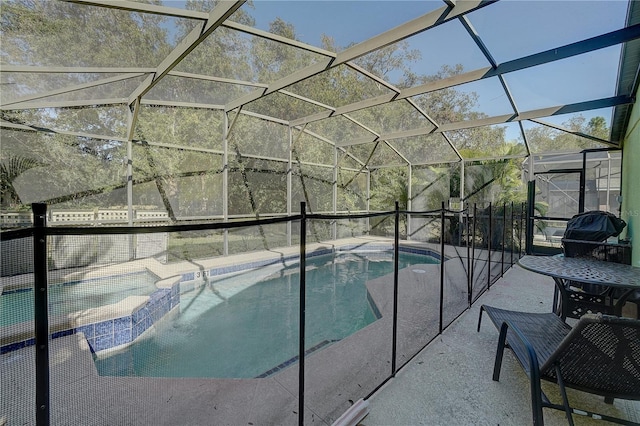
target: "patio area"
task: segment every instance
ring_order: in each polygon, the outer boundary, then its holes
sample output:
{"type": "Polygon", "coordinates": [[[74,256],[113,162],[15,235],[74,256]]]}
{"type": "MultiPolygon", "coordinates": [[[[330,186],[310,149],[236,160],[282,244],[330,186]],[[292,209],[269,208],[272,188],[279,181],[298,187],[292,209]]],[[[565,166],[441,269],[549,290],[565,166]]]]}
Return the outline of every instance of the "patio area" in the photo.
{"type": "MultiPolygon", "coordinates": [[[[531,425],[529,381],[513,355],[507,350],[499,383],[491,380],[499,332],[489,320],[476,332],[480,306],[551,313],[555,279],[528,268],[522,256],[566,254],[568,223],[582,212],[603,212],[624,221],[627,227],[598,240],[598,259],[640,267],[640,213],[640,119],[640,0],[557,1],[433,0],[414,1],[124,0],[3,0],[0,19],[0,425],[331,425],[360,400],[369,408],[360,426],[465,425],[531,425]],[[213,372],[227,361],[243,368],[213,372]],[[159,375],[146,367],[169,366],[159,375]]],[[[640,401],[605,404],[603,398],[569,390],[573,405],[627,419],[640,426],[640,401]]],[[[630,334],[604,342],[629,342],[631,363],[612,356],[589,369],[580,364],[575,371],[601,371],[601,365],[630,366],[638,380],[626,395],[640,394],[640,321],[630,334]]],[[[632,270],[634,286],[620,297],[614,280],[607,281],[607,301],[620,301],[615,312],[640,286],[632,270]]],[[[544,409],[546,424],[566,424],[564,412],[544,409]]],[[[555,384],[542,387],[553,402],[561,401],[555,384]]],[[[640,318],[638,301],[622,314],[640,318]]],[[[607,423],[576,417],[577,425],[607,423]]],[[[562,298],[561,319],[569,312],[567,298],[562,298]]]]}
{"type": "MultiPolygon", "coordinates": [[[[491,380],[498,337],[498,332],[488,318],[484,317],[480,333],[476,332],[480,304],[532,312],[550,312],[554,286],[553,279],[514,266],[499,280],[467,311],[420,353],[392,379],[369,399],[370,412],[361,422],[361,426],[406,425],[531,425],[530,393],[528,379],[510,351],[506,352],[503,362],[500,383],[491,380]]],[[[601,397],[569,389],[569,400],[576,406],[627,419],[634,422],[640,422],[640,401],[615,400],[613,405],[605,404],[601,397]]],[[[544,419],[546,425],[567,425],[564,412],[544,408],[544,419]]],[[[551,400],[557,402],[561,401],[557,386],[543,381],[543,389],[551,400]]],[[[602,425],[606,422],[574,415],[575,425],[602,425]]]]}
{"type": "MultiPolygon", "coordinates": [[[[551,278],[527,271],[516,265],[509,269],[467,310],[402,368],[399,372],[368,399],[370,413],[360,422],[360,426],[413,425],[523,425],[531,423],[529,381],[509,350],[505,354],[500,382],[493,382],[491,376],[499,332],[485,316],[480,333],[476,332],[479,308],[482,304],[531,312],[550,312],[554,286],[551,278]]],[[[212,424],[294,424],[297,420],[297,364],[277,374],[263,379],[157,378],[149,377],[106,377],[98,375],[89,346],[81,334],[54,339],[51,343],[51,376],[56,388],[64,388],[66,392],[53,394],[52,424],[212,424]]],[[[391,305],[382,303],[383,319],[342,341],[314,354],[307,359],[305,413],[306,423],[330,425],[349,407],[348,397],[358,393],[357,388],[373,388],[388,372],[390,315],[385,314],[391,305]]],[[[2,392],[12,393],[14,401],[23,401],[9,410],[8,424],[30,424],[34,392],[33,346],[2,356],[2,392]]],[[[640,423],[640,401],[615,400],[613,405],[605,404],[602,397],[568,389],[572,405],[640,423]]],[[[429,310],[413,312],[412,298],[405,295],[400,303],[401,360],[411,357],[408,336],[426,328],[409,319],[422,312],[430,323],[437,323],[437,313],[429,310]]],[[[388,277],[370,281],[369,288],[375,300],[389,291],[388,277]]],[[[544,418],[547,425],[566,425],[564,412],[544,409],[544,418]]],[[[400,286],[413,289],[416,275],[408,268],[399,274],[400,286]]],[[[553,402],[561,401],[555,384],[543,383],[543,389],[553,402]]],[[[574,415],[576,425],[602,425],[607,423],[574,415]]]]}

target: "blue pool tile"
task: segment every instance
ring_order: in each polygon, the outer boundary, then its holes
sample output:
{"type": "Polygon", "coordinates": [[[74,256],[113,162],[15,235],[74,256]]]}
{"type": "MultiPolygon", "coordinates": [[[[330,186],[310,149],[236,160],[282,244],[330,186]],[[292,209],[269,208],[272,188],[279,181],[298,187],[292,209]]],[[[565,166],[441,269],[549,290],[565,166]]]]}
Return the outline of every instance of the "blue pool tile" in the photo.
{"type": "Polygon", "coordinates": [[[136,324],[132,329],[132,340],[134,340],[138,338],[144,331],[143,324],[136,324]]]}
{"type": "Polygon", "coordinates": [[[191,272],[192,273],[187,273],[182,275],[182,281],[193,281],[195,278],[195,273],[191,272]]]}
{"type": "Polygon", "coordinates": [[[178,298],[172,298],[171,301],[170,308],[172,309],[180,304],[180,299],[178,298]]]}
{"type": "Polygon", "coordinates": [[[119,318],[113,320],[114,322],[114,332],[116,333],[119,331],[127,329],[131,329],[132,325],[132,318],[131,316],[128,316],[119,318]]]}
{"type": "Polygon", "coordinates": [[[159,301],[149,301],[145,307],[148,313],[148,315],[152,315],[155,310],[157,309],[160,304],[159,301]]]}
{"type": "Polygon", "coordinates": [[[115,332],[114,337],[114,346],[116,346],[128,343],[132,341],[132,331],[131,329],[128,329],[124,330],[120,330],[115,332]]]}
{"type": "Polygon", "coordinates": [[[114,339],[112,335],[107,335],[103,336],[100,336],[95,338],[95,351],[100,351],[108,349],[113,347],[114,345],[114,339]]]}
{"type": "Polygon", "coordinates": [[[163,308],[159,307],[158,308],[152,311],[151,314],[151,322],[154,323],[158,321],[163,315],[162,309],[163,308]]]}
{"type": "Polygon", "coordinates": [[[147,307],[143,307],[138,310],[134,312],[132,317],[134,322],[132,323],[137,324],[144,320],[149,315],[147,307]]]}
{"type": "Polygon", "coordinates": [[[26,346],[26,342],[22,341],[24,342],[19,342],[10,344],[0,347],[0,354],[2,354],[20,349],[24,348],[26,346]]]}
{"type": "Polygon", "coordinates": [[[114,328],[113,320],[108,320],[103,322],[97,323],[95,325],[95,337],[107,335],[113,336],[113,326],[114,328]]]}
{"type": "Polygon", "coordinates": [[[169,292],[165,292],[165,293],[161,295],[157,301],[157,305],[160,306],[164,305],[168,303],[169,303],[170,298],[170,294],[169,292]]]}
{"type": "Polygon", "coordinates": [[[70,330],[65,330],[56,332],[51,335],[51,338],[54,339],[59,338],[65,336],[71,335],[74,333],[73,329],[68,329],[70,330]]]}
{"type": "Polygon", "coordinates": [[[149,327],[149,323],[148,322],[143,320],[135,325],[133,329],[134,335],[134,339],[140,336],[149,327]]]}
{"type": "Polygon", "coordinates": [[[33,290],[32,288],[17,288],[19,289],[7,290],[3,290],[2,294],[5,295],[17,293],[29,292],[33,290]]]}
{"type": "Polygon", "coordinates": [[[161,313],[161,317],[167,314],[170,310],[170,302],[168,301],[167,303],[163,304],[159,311],[161,313]]]}
{"type": "Polygon", "coordinates": [[[76,333],[81,332],[84,334],[85,338],[90,339],[95,337],[95,328],[94,324],[90,324],[88,325],[84,325],[76,328],[75,331],[76,333]]]}

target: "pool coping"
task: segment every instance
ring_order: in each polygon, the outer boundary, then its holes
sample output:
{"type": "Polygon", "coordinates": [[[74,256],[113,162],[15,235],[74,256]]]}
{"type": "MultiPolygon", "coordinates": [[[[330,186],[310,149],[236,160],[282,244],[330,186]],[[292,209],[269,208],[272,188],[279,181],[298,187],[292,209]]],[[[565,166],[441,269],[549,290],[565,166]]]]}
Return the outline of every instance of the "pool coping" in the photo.
{"type": "MultiPolygon", "coordinates": [[[[49,325],[51,339],[75,334],[80,332],[84,334],[93,352],[98,352],[129,344],[139,337],[157,321],[179,305],[179,279],[174,277],[156,282],[157,290],[147,296],[129,296],[121,301],[116,303],[74,312],[69,314],[51,317],[49,325]]],[[[34,331],[34,321],[28,321],[0,328],[0,354],[11,352],[35,344],[34,331]]]]}

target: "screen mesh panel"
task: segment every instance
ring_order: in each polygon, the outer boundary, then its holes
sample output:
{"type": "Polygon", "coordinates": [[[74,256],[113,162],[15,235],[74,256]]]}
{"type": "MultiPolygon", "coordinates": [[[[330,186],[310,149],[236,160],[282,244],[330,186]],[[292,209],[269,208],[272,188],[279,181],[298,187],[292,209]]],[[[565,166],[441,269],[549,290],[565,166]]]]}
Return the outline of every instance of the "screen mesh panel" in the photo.
{"type": "Polygon", "coordinates": [[[84,108],[44,108],[29,110],[27,114],[23,111],[8,111],[5,116],[11,121],[38,128],[43,128],[54,131],[67,132],[80,132],[89,135],[100,135],[101,138],[122,137],[126,136],[127,108],[123,105],[116,105],[112,106],[95,106],[84,108]]]}
{"type": "Polygon", "coordinates": [[[371,219],[367,218],[362,219],[340,220],[336,221],[336,238],[341,239],[343,238],[360,237],[370,234],[370,227],[371,219]]]}
{"type": "Polygon", "coordinates": [[[149,105],[141,105],[135,131],[135,138],[150,143],[168,144],[178,149],[183,148],[202,148],[223,151],[223,142],[224,115],[223,111],[193,108],[170,107],[149,105]]]}
{"type": "MultiPolygon", "coordinates": [[[[339,252],[316,256],[309,252],[306,262],[306,319],[305,404],[326,423],[334,422],[354,401],[365,397],[377,387],[378,378],[390,374],[392,319],[391,306],[388,302],[393,293],[393,253],[389,244],[384,248],[362,245],[342,247],[339,252]]],[[[330,227],[330,223],[322,224],[322,220],[313,220],[309,223],[307,239],[313,239],[311,229],[330,227]]],[[[349,226],[342,220],[338,220],[338,228],[349,226]]]]}
{"type": "MultiPolygon", "coordinates": [[[[103,140],[65,135],[17,131],[2,129],[2,156],[3,168],[8,174],[6,179],[10,179],[10,186],[8,191],[3,190],[3,208],[14,209],[25,204],[44,201],[52,204],[65,203],[72,205],[84,204],[76,201],[88,197],[100,198],[105,194],[124,187],[126,181],[125,170],[126,144],[119,141],[103,140]]],[[[101,205],[102,201],[87,201],[92,205],[101,205]]]]}
{"type": "Polygon", "coordinates": [[[229,214],[234,215],[254,215],[260,213],[285,213],[287,208],[286,178],[287,168],[287,163],[245,157],[238,155],[230,161],[229,170],[229,214]]]}
{"type": "Polygon", "coordinates": [[[468,285],[469,269],[469,254],[467,242],[464,238],[467,224],[465,213],[448,213],[445,214],[444,223],[444,252],[441,258],[444,263],[444,270],[442,287],[443,289],[443,303],[441,308],[443,313],[443,327],[446,327],[469,307],[469,289],[468,285]]]}
{"type": "Polygon", "coordinates": [[[301,132],[293,129],[292,159],[296,162],[300,162],[333,165],[333,161],[335,149],[334,145],[324,140],[318,138],[307,132],[301,132]]]}
{"type": "Polygon", "coordinates": [[[448,207],[450,197],[459,196],[459,191],[455,196],[452,192],[459,186],[459,168],[455,165],[435,165],[431,166],[416,167],[412,169],[411,195],[412,193],[411,204],[412,210],[419,211],[433,210],[441,208],[443,201],[448,207]]]}
{"type": "Polygon", "coordinates": [[[36,398],[35,351],[33,346],[34,328],[34,289],[33,268],[33,242],[32,237],[8,239],[3,236],[0,246],[0,265],[2,288],[0,297],[0,418],[11,424],[35,424],[36,398]]]}
{"type": "Polygon", "coordinates": [[[28,102],[34,97],[40,99],[39,93],[56,92],[61,88],[67,88],[71,91],[58,95],[47,97],[49,101],[57,99],[67,99],[71,100],[88,98],[93,99],[101,99],[117,97],[123,97],[125,92],[130,94],[132,84],[138,85],[145,76],[140,73],[100,73],[62,72],[48,74],[15,72],[3,72],[3,77],[6,81],[0,94],[0,100],[5,104],[24,102],[28,102]],[[92,83],[97,85],[90,88],[84,89],[81,84],[92,83]]]}
{"type": "Polygon", "coordinates": [[[288,129],[284,125],[248,116],[244,114],[241,114],[235,121],[231,132],[228,137],[229,141],[229,148],[231,155],[235,154],[267,156],[273,158],[287,160],[289,143],[288,129]]]}
{"type": "Polygon", "coordinates": [[[432,256],[406,254],[413,257],[413,262],[400,269],[398,273],[398,342],[396,363],[399,368],[406,363],[415,355],[434,337],[439,333],[440,291],[440,249],[441,227],[440,215],[436,214],[432,216],[420,216],[420,219],[412,218],[412,226],[417,221],[420,225],[410,237],[412,241],[419,242],[419,248],[428,251],[432,256]]]}
{"type": "MultiPolygon", "coordinates": [[[[172,263],[210,258],[220,256],[224,254],[224,234],[222,230],[209,230],[207,231],[193,231],[175,232],[167,233],[165,238],[166,242],[166,262],[172,263]]],[[[142,237],[149,238],[145,235],[137,235],[138,239],[142,237]]]]}
{"type": "Polygon", "coordinates": [[[166,211],[171,219],[186,217],[210,216],[222,213],[222,156],[212,153],[183,150],[177,151],[166,148],[143,144],[133,146],[134,203],[143,208],[158,209],[166,211]]]}
{"type": "Polygon", "coordinates": [[[338,174],[337,197],[337,211],[359,211],[366,210],[367,204],[367,188],[368,174],[366,173],[340,169],[338,174]]]}
{"type": "Polygon", "coordinates": [[[478,203],[478,205],[491,203],[495,205],[513,202],[523,202],[526,198],[526,188],[521,179],[522,159],[503,159],[471,163],[465,163],[464,170],[464,198],[468,204],[478,203]]]}
{"type": "Polygon", "coordinates": [[[331,212],[333,209],[333,168],[328,168],[298,163],[294,163],[292,173],[292,192],[291,197],[292,203],[297,204],[301,201],[306,201],[309,211],[316,212],[331,212]]]}
{"type": "Polygon", "coordinates": [[[273,224],[269,225],[263,225],[252,227],[230,229],[228,235],[229,254],[241,253],[275,249],[281,248],[287,246],[287,229],[286,224],[273,224]]]}

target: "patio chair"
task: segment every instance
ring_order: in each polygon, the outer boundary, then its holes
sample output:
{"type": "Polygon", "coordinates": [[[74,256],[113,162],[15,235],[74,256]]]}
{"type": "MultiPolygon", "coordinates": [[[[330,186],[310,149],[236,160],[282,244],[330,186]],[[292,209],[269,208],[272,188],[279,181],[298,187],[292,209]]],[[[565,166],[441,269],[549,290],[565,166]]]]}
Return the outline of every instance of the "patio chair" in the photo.
{"type": "Polygon", "coordinates": [[[510,347],[530,380],[533,425],[544,425],[542,407],[565,411],[569,424],[573,425],[572,414],[579,414],[620,424],[639,425],[631,421],[570,407],[565,387],[604,396],[607,403],[612,403],[614,398],[640,400],[640,320],[600,314],[586,314],[572,328],[554,313],[531,313],[512,311],[481,305],[478,325],[479,332],[484,310],[500,332],[492,379],[498,382],[505,346],[510,347]],[[562,405],[551,403],[541,388],[541,378],[558,384],[563,401],[562,405]]]}

